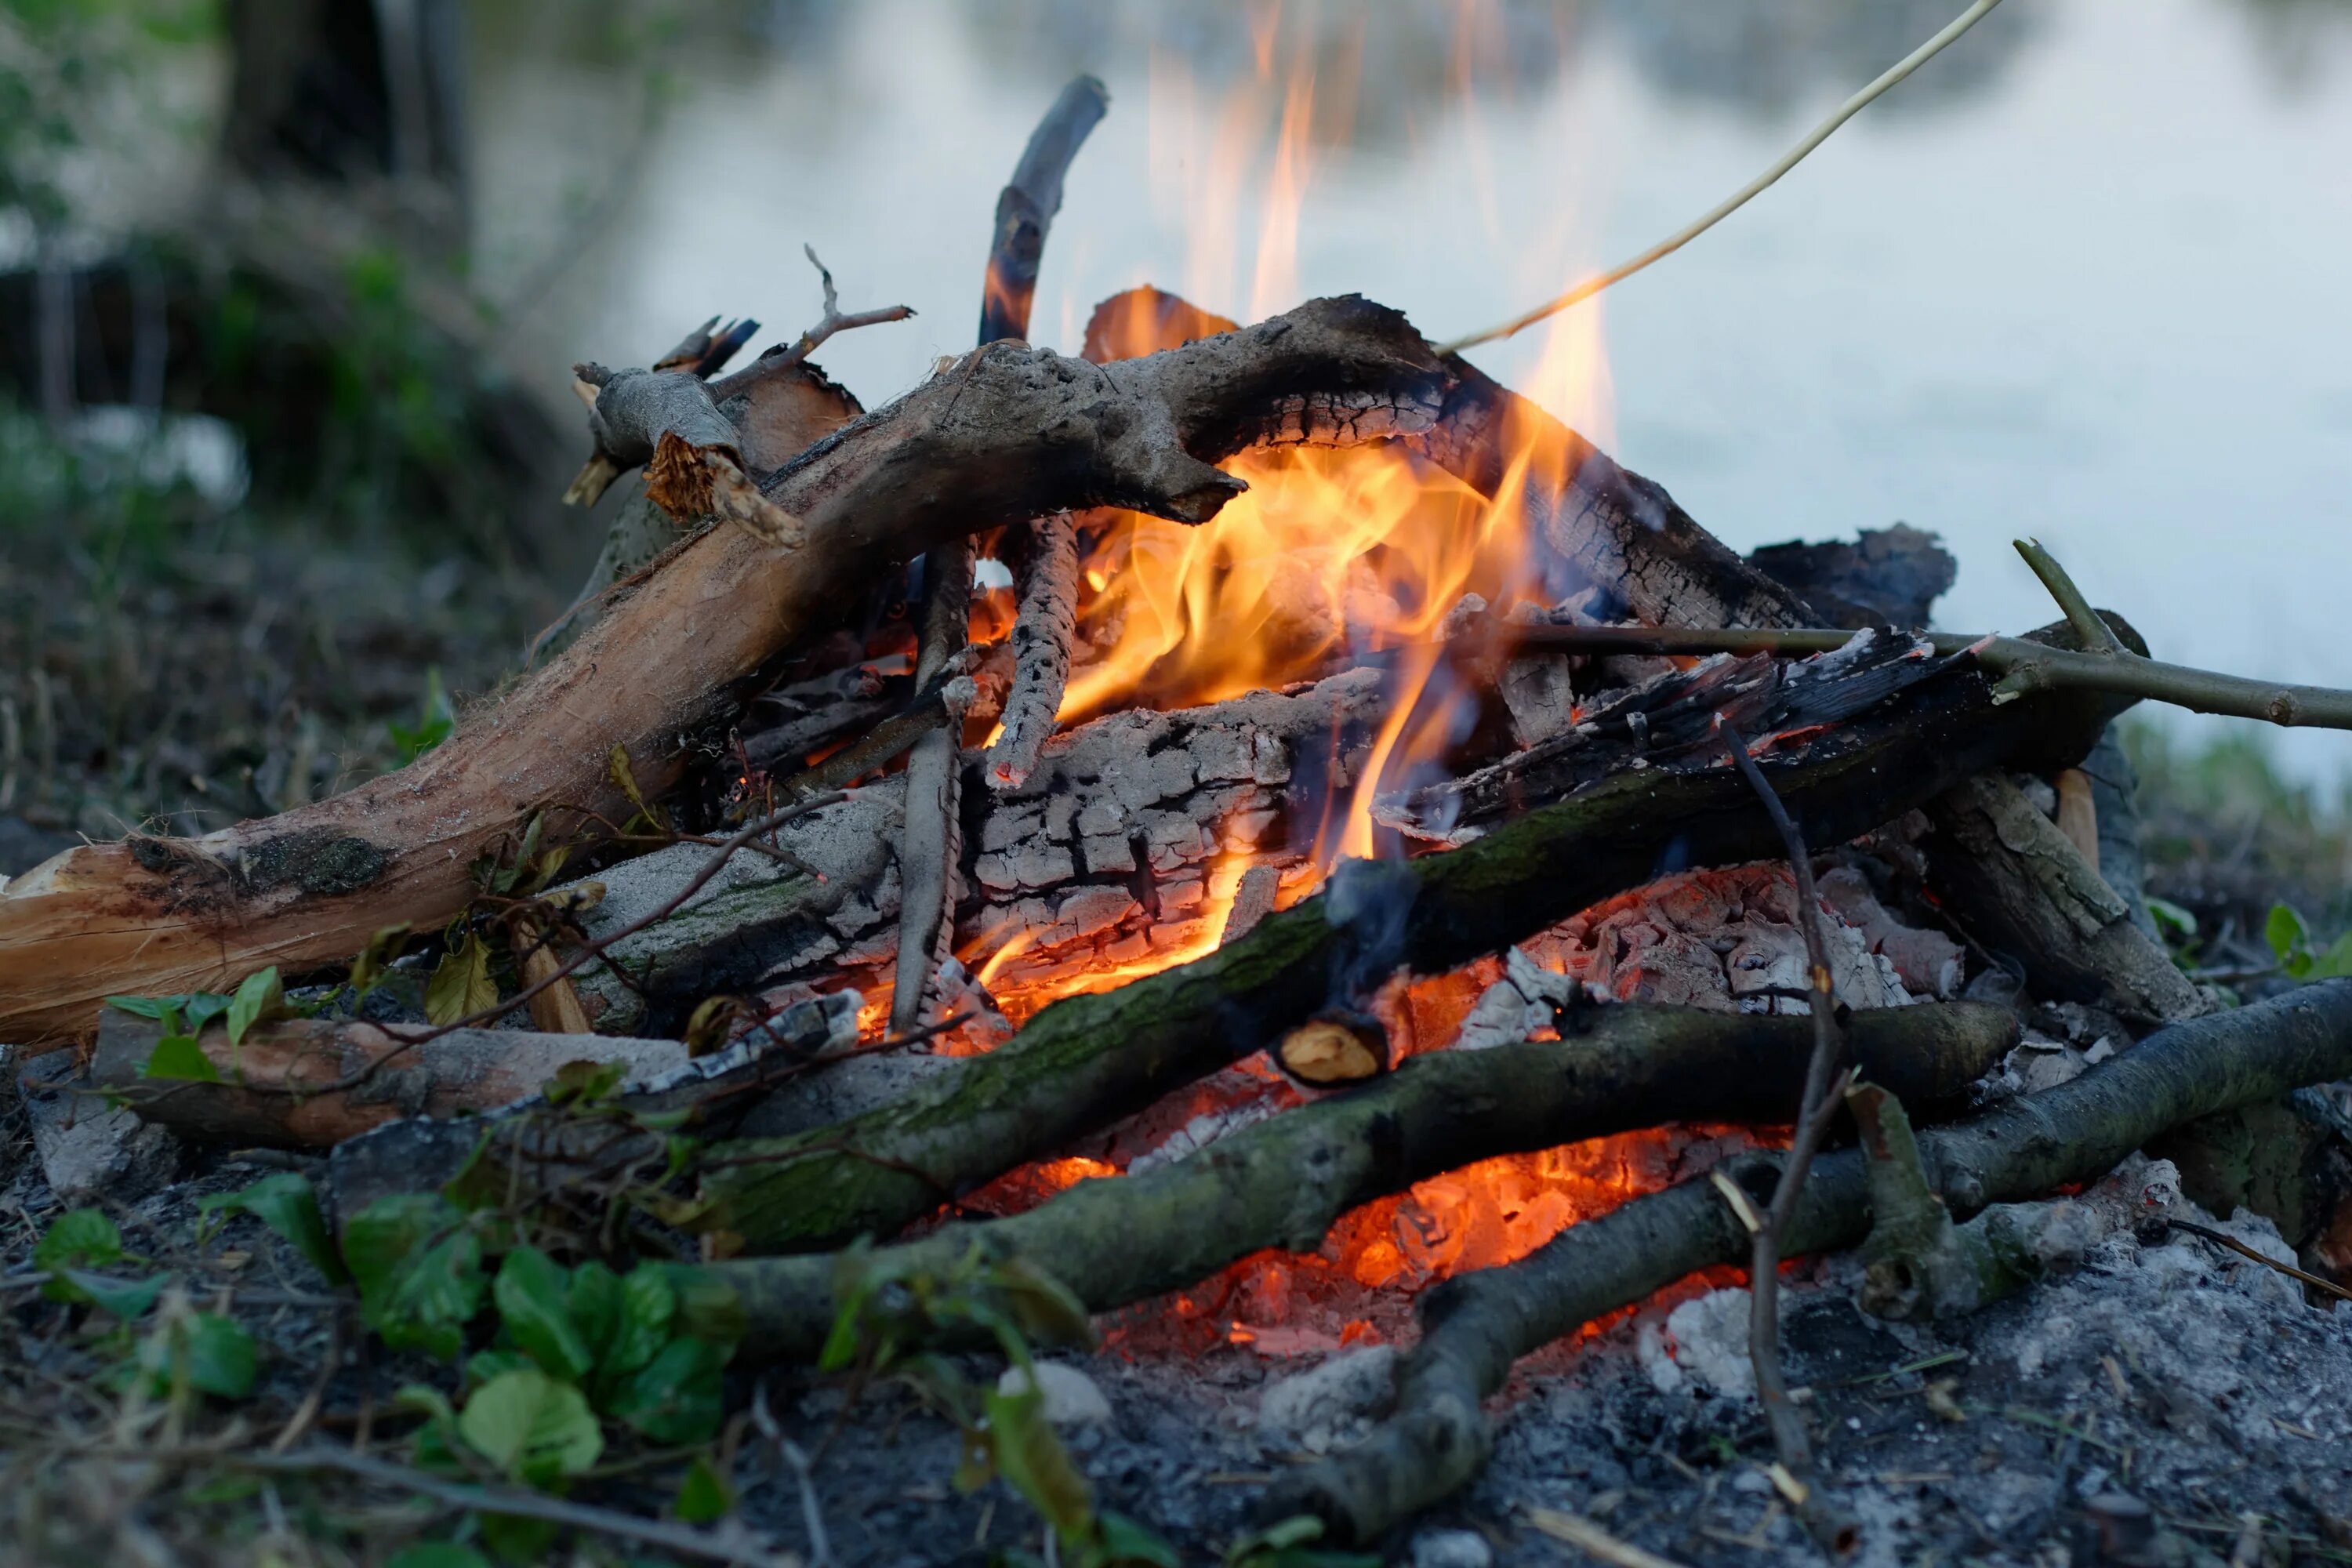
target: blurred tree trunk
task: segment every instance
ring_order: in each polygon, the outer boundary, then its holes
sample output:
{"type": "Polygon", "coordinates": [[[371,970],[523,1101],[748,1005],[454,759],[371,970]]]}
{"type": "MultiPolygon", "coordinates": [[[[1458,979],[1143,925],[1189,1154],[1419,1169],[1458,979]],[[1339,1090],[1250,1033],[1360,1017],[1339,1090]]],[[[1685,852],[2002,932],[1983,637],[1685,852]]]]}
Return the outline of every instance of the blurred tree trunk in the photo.
{"type": "Polygon", "coordinates": [[[467,243],[467,164],[464,113],[464,15],[456,0],[232,0],[226,12],[234,67],[230,103],[220,148],[227,164],[257,182],[295,178],[336,184],[389,184],[411,216],[426,223],[425,243],[446,256],[461,255],[467,243]]]}

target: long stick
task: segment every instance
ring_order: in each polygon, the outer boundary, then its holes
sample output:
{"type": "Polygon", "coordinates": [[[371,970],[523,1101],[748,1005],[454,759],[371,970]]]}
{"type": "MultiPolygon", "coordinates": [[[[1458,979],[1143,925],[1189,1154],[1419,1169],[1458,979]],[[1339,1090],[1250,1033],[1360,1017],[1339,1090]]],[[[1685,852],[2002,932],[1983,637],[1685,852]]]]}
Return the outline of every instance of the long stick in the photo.
{"type": "MultiPolygon", "coordinates": [[[[891,1027],[901,1034],[920,1025],[937,970],[951,946],[961,847],[960,822],[961,724],[951,721],[917,740],[909,755],[900,868],[902,900],[894,978],[891,1027]]],[[[1108,108],[1108,95],[1098,79],[1082,75],[1067,85],[1034,132],[1011,181],[1000,195],[979,331],[980,344],[1026,337],[1043,244],[1060,203],[1066,168],[1108,108]]],[[[935,680],[966,647],[973,559],[968,538],[939,543],[925,558],[926,587],[922,636],[916,675],[919,688],[935,680]]]]}
{"type": "Polygon", "coordinates": [[[1825,1548],[1842,1555],[1856,1543],[1859,1529],[1853,1518],[1832,1504],[1816,1479],[1811,1443],[1804,1417],[1790,1397],[1781,1366],[1778,1314],[1779,1270],[1785,1242],[1811,1162],[1841,1094],[1831,1083],[1845,1055],[1845,1030],[1839,1017],[1810,855],[1801,832],[1737,731],[1724,725],[1731,756],[1782,838],[1795,880],[1798,922],[1807,954],[1812,1044],[1793,1135],[1767,1215],[1751,1235],[1749,1348],[1759,1396],[1787,1479],[1781,1485],[1808,1529],[1825,1548]]]}
{"type": "Polygon", "coordinates": [[[1470,347],[1505,338],[1596,294],[1686,245],[1780,179],[1856,113],[1906,78],[1981,20],[2000,0],[1976,0],[1966,11],[1913,52],[1844,102],[1772,165],[1696,221],[1633,258],[1501,325],[1442,345],[1441,353],[1455,353],[1470,347]]]}

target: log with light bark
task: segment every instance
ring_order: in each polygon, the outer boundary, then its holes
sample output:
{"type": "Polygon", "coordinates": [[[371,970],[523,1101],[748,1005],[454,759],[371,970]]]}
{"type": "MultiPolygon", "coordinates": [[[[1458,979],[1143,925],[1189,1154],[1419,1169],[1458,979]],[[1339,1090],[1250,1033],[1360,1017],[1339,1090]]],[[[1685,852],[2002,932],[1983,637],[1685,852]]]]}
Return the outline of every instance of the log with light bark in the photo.
{"type": "MultiPolygon", "coordinates": [[[[526,1105],[574,1064],[621,1068],[620,1102],[642,1110],[676,1109],[723,1091],[746,1105],[763,1071],[773,1078],[819,1054],[846,1051],[856,1044],[855,994],[795,1005],[771,1017],[734,1045],[697,1058],[680,1040],[475,1028],[434,1032],[416,1026],[323,1019],[289,1019],[257,1025],[232,1045],[224,1027],[206,1027],[196,1037],[213,1077],[150,1077],[148,1071],[163,1033],[155,1021],[111,1010],[101,1024],[88,1069],[88,1087],[129,1105],[141,1118],[199,1142],[284,1148],[328,1148],[405,1120],[429,1120],[466,1129],[479,1118],[526,1105]]],[[[417,1170],[413,1191],[431,1188],[454,1173],[417,1170]]]]}
{"type": "Polygon", "coordinates": [[[626,749],[644,789],[658,794],[686,763],[679,738],[728,717],[741,700],[740,686],[795,641],[822,627],[894,563],[943,539],[1076,507],[1113,505],[1185,521],[1204,521],[1243,487],[1213,462],[1255,444],[1356,443],[1425,427],[1443,394],[1444,371],[1396,312],[1350,298],[1316,301],[1259,326],[1108,370],[1008,342],[977,351],[894,403],[827,437],[761,484],[760,506],[788,521],[778,546],[739,526],[713,528],[690,540],[567,651],[410,766],[319,805],[188,840],[145,837],[74,850],[14,880],[0,897],[0,1038],[54,1047],[89,1031],[102,996],[224,988],[270,963],[292,971],[346,959],[384,924],[446,921],[473,895],[473,862],[515,837],[536,810],[585,840],[630,810],[606,770],[614,745],[626,749]]]}
{"type": "MultiPolygon", "coordinates": [[[[1738,1215],[1712,1181],[1691,1181],[1573,1226],[1520,1262],[1454,1278],[1423,1297],[1422,1338],[1397,1367],[1393,1412],[1364,1442],[1276,1485],[1263,1504],[1270,1520],[1309,1514],[1325,1521],[1324,1544],[1364,1543],[1464,1486],[1485,1463],[1493,1439],[1481,1403],[1499,1390],[1515,1360],[1700,1269],[1744,1263],[1751,1238],[1738,1215]]],[[[2193,1119],[2275,1097],[2299,1086],[2352,1076],[2352,982],[2337,979],[2253,1006],[2173,1026],[2063,1085],[1917,1139],[1929,1185],[1961,1216],[2099,1175],[2158,1133],[2193,1119]]],[[[1869,1181],[1862,1153],[1848,1150],[1815,1159],[1789,1238],[1792,1255],[1849,1247],[1870,1231],[1869,1181]]],[[[1778,1162],[1758,1155],[1723,1171],[1759,1208],[1770,1194],[1778,1162]]]]}
{"type": "MultiPolygon", "coordinates": [[[[1122,1179],[1083,1182],[1032,1210],[1003,1220],[961,1224],[869,1255],[869,1265],[894,1274],[945,1273],[975,1247],[990,1259],[1019,1258],[1068,1287],[1091,1311],[1104,1311],[1185,1287],[1261,1248],[1311,1252],[1339,1216],[1361,1204],[1476,1161],[1678,1121],[1783,1123],[1790,1118],[1811,1041],[1807,1019],[1640,1005],[1584,1006],[1564,1024],[1562,1039],[1418,1055],[1379,1080],[1243,1129],[1189,1156],[1122,1179]]],[[[1901,1086],[1914,1106],[1964,1110],[1969,1085],[2014,1043],[2015,1021],[2002,1009],[1975,1003],[1872,1010],[1853,1015],[1855,1056],[1877,1081],[1901,1086]]],[[[838,1259],[824,1255],[730,1262],[711,1270],[740,1296],[751,1323],[744,1343],[764,1358],[803,1359],[821,1347],[835,1316],[838,1259]]]]}
{"type": "MultiPolygon", "coordinates": [[[[1403,863],[1344,862],[1322,894],[1267,919],[1211,955],[1105,994],[1066,998],[1044,1009],[1013,1041],[889,1107],[810,1138],[747,1143],[706,1184],[705,1225],[738,1234],[757,1249],[816,1248],[894,1230],[953,1195],[1258,1049],[1327,1005],[1358,1003],[1398,968],[1435,973],[1526,938],[1596,900],[1679,865],[1734,862],[1775,853],[1780,838],[1742,778],[1719,762],[1621,772],[1453,851],[1403,863]]],[[[1990,765],[2071,765],[2094,744],[2116,705],[2087,692],[1998,702],[1982,673],[1961,662],[1947,667],[1877,710],[1776,749],[1762,763],[1811,842],[1838,843],[1879,825],[1990,765]]]]}

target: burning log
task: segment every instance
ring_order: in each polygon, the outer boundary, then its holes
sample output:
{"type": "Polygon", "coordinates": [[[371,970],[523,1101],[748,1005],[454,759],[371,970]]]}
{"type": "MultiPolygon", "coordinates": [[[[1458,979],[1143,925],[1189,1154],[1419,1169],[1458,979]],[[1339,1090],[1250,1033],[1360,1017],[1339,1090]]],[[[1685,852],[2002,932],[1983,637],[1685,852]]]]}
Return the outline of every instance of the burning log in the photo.
{"type": "MultiPolygon", "coordinates": [[[[1262,1047],[1318,1010],[1359,1000],[1397,968],[1435,973],[1525,938],[1605,896],[1650,879],[1667,862],[1727,863],[1774,853],[1780,839],[1739,775],[1718,761],[1621,772],[1454,850],[1402,864],[1345,862],[1322,895],[1272,916],[1208,956],[1103,994],[1066,998],[1042,1011],[1013,1041],[894,1105],[812,1138],[746,1144],[707,1185],[707,1223],[764,1248],[822,1247],[897,1228],[935,1206],[940,1194],[962,1191],[1262,1047]]],[[[1812,842],[1839,843],[1895,816],[1990,765],[2070,765],[2090,749],[2115,709],[2103,698],[2050,693],[1999,703],[1981,672],[1957,663],[1910,687],[1886,706],[1770,754],[1762,765],[1812,842]]]]}
{"type": "Polygon", "coordinates": [[[737,684],[831,617],[892,563],[946,539],[1076,508],[1109,504],[1188,522],[1205,520],[1243,487],[1213,463],[1265,441],[1348,444],[1425,427],[1438,405],[1445,373],[1401,316],[1358,299],[1320,300],[1253,328],[1123,365],[1116,379],[1081,362],[1005,342],[978,351],[891,405],[843,427],[760,483],[759,502],[792,520],[792,540],[780,549],[742,528],[710,528],[686,543],[580,640],[435,751],[397,773],[292,813],[186,840],[143,837],[74,850],[13,881],[0,899],[0,1035],[50,1047],[89,1031],[103,995],[223,986],[272,962],[292,970],[346,958],[384,924],[446,921],[473,895],[471,868],[542,808],[573,814],[582,840],[629,809],[605,769],[614,746],[625,746],[646,793],[666,789],[686,761],[677,740],[733,711],[737,684]]]}
{"type": "MultiPolygon", "coordinates": [[[[880,1267],[914,1272],[946,1268],[976,1245],[993,1257],[1020,1257],[1068,1286],[1091,1310],[1103,1311],[1181,1288],[1264,1247],[1312,1251],[1339,1216],[1368,1201],[1476,1161],[1675,1121],[1787,1121],[1811,1045],[1807,1020],[1638,1005],[1600,1005],[1579,1009],[1559,1040],[1418,1055],[1377,1081],[1231,1133],[1204,1151],[1122,1179],[1083,1182],[1024,1215],[958,1226],[874,1255],[880,1267]]],[[[2015,1022],[2000,1008],[1966,1003],[1853,1014],[1856,1058],[1879,1080],[1948,1110],[1965,1107],[1968,1085],[2011,1045],[2015,1022]]],[[[819,1256],[722,1264],[715,1272],[740,1293],[751,1320],[747,1342],[777,1358],[808,1357],[822,1344],[835,1315],[835,1258],[819,1256]]]]}
{"type": "MultiPolygon", "coordinates": [[[[1362,1445],[1324,1459],[1272,1492],[1263,1505],[1268,1519],[1310,1514],[1323,1521],[1331,1544],[1363,1543],[1462,1487],[1484,1465],[1492,1442],[1481,1402],[1499,1390],[1515,1360],[1699,1269],[1744,1262],[1751,1237],[1713,1182],[1690,1182],[1628,1203],[1601,1218],[1573,1226],[1520,1262],[1454,1278],[1423,1298],[1422,1340],[1398,1366],[1394,1412],[1362,1445]]],[[[2105,1172],[2139,1145],[2183,1122],[2352,1074],[2352,980],[2312,985],[2264,1004],[2172,1026],[2070,1082],[1918,1139],[1927,1179],[1951,1209],[1964,1216],[1995,1203],[2020,1201],[2105,1172]]],[[[1865,1239],[1870,1223],[1868,1174],[1858,1150],[1818,1156],[1795,1215],[1790,1251],[1801,1254],[1851,1247],[1865,1239]]],[[[1769,1197],[1778,1162],[1755,1156],[1725,1172],[1758,1207],[1769,1197]]]]}
{"type": "MultiPolygon", "coordinates": [[[[1363,669],[1288,693],[1268,692],[1176,712],[1122,711],[1055,739],[1019,791],[973,790],[969,896],[957,924],[986,939],[971,962],[1018,944],[1025,978],[1035,983],[1198,950],[1218,935],[1205,906],[1212,858],[1245,853],[1303,867],[1305,848],[1285,850],[1281,824],[1297,814],[1311,827],[1337,736],[1340,767],[1360,756],[1381,710],[1380,673],[1363,669]]],[[[739,857],[700,897],[614,949],[579,978],[600,1029],[672,1029],[710,992],[824,982],[887,965],[895,951],[898,871],[894,858],[906,784],[895,777],[856,789],[850,800],[781,827],[777,844],[824,880],[788,864],[739,857]]],[[[601,874],[609,898],[583,918],[593,938],[655,909],[708,859],[696,847],[681,846],[601,874]]]]}

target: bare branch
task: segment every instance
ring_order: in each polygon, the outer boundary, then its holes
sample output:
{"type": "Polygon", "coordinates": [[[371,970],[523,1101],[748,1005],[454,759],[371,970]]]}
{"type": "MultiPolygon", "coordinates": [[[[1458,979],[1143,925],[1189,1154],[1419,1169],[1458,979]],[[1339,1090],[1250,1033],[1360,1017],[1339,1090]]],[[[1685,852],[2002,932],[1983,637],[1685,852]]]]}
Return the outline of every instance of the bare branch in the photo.
{"type": "Polygon", "coordinates": [[[821,275],[824,311],[818,322],[806,330],[793,343],[770,350],[747,368],[712,383],[712,398],[721,403],[805,361],[817,347],[840,331],[908,319],[918,313],[909,306],[897,305],[846,314],[840,313],[834,278],[817,257],[812,246],[804,245],[804,253],[821,275]]]}

